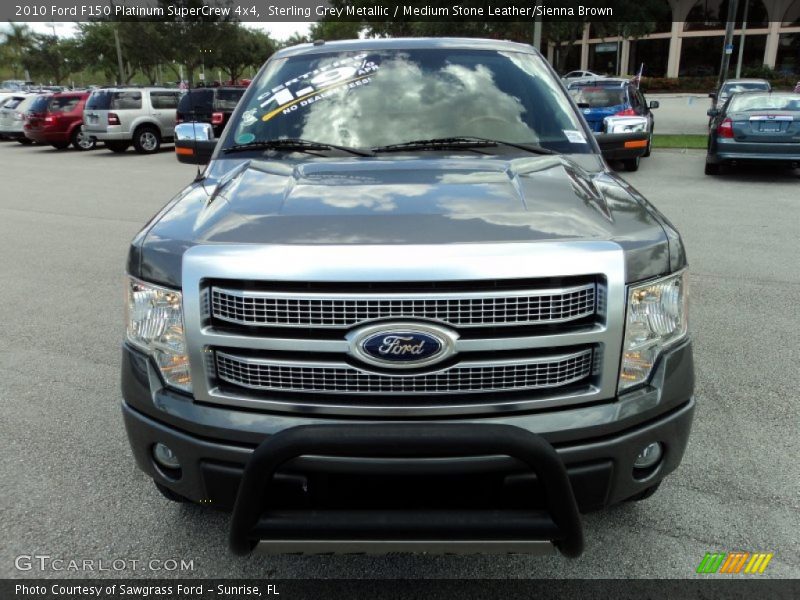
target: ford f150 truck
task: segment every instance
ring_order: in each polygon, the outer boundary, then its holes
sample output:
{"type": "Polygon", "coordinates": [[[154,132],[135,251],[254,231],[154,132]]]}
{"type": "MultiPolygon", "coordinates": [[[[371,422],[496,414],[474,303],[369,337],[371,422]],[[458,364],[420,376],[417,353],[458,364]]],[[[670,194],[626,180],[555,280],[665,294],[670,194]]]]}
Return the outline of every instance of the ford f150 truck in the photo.
{"type": "Polygon", "coordinates": [[[176,130],[178,160],[208,166],[133,239],[127,263],[127,329],[122,362],[123,414],[135,460],[167,498],[232,509],[229,545],[234,552],[553,552],[577,557],[584,545],[580,513],[650,495],[683,458],[694,411],[692,350],[687,331],[687,262],[681,238],[667,219],[604,163],[598,142],[549,64],[529,45],[472,39],[381,39],[300,45],[279,51],[268,60],[243,97],[219,140],[207,123],[182,123],[176,130]]]}

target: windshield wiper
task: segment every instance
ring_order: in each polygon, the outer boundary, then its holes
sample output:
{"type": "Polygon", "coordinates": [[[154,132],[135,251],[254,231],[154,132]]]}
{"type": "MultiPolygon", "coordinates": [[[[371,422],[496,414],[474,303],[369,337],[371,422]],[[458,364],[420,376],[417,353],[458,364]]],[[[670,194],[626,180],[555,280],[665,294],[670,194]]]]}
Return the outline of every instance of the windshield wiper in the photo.
{"type": "Polygon", "coordinates": [[[278,138],[279,139],[253,141],[245,144],[237,144],[224,149],[222,153],[231,153],[255,150],[275,150],[296,151],[312,153],[315,151],[338,150],[359,156],[371,156],[370,152],[366,152],[353,148],[295,138],[278,138]]]}
{"type": "Polygon", "coordinates": [[[418,140],[372,148],[372,152],[398,152],[410,150],[419,150],[462,149],[503,146],[516,148],[537,154],[555,154],[555,152],[538,145],[507,142],[493,139],[469,136],[437,138],[418,140]]]}

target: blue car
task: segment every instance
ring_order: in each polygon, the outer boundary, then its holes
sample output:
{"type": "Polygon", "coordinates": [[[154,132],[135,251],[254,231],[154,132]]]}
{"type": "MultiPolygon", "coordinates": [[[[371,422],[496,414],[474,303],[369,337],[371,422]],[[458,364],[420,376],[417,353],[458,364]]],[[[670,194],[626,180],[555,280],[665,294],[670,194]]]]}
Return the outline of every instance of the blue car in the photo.
{"type": "Polygon", "coordinates": [[[604,118],[612,116],[641,116],[648,119],[648,127],[649,137],[645,157],[650,155],[654,125],[652,110],[659,107],[658,101],[652,101],[648,104],[643,94],[630,80],[614,78],[605,78],[588,81],[572,82],[567,89],[593,131],[599,133],[604,132],[604,118]]]}

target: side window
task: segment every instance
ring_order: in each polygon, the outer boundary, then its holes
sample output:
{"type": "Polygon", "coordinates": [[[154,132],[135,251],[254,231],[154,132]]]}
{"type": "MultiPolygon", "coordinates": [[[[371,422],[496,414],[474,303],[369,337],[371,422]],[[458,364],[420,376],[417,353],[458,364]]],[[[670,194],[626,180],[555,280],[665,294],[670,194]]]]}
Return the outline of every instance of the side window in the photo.
{"type": "Polygon", "coordinates": [[[154,109],[177,109],[179,98],[179,92],[160,92],[152,91],[150,94],[151,104],[154,109]]]}
{"type": "Polygon", "coordinates": [[[114,93],[111,105],[111,109],[140,109],[142,105],[142,99],[141,92],[135,91],[137,92],[116,92],[114,93]]]}

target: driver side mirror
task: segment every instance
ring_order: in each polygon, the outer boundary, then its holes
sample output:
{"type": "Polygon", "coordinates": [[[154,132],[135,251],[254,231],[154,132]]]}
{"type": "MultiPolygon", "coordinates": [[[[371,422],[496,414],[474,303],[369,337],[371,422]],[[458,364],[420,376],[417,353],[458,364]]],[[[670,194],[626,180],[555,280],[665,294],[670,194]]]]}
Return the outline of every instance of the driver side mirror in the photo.
{"type": "Polygon", "coordinates": [[[655,109],[659,108],[660,105],[659,101],[654,100],[649,102],[649,108],[651,109],[655,109]]]}
{"type": "Polygon", "coordinates": [[[176,125],[175,130],[175,151],[178,161],[182,163],[200,165],[208,164],[214,151],[217,142],[214,138],[213,128],[209,123],[189,122],[176,125]]]}
{"type": "Polygon", "coordinates": [[[717,94],[716,92],[712,92],[708,94],[708,97],[712,99],[716,99],[717,98],[717,94]]]}

